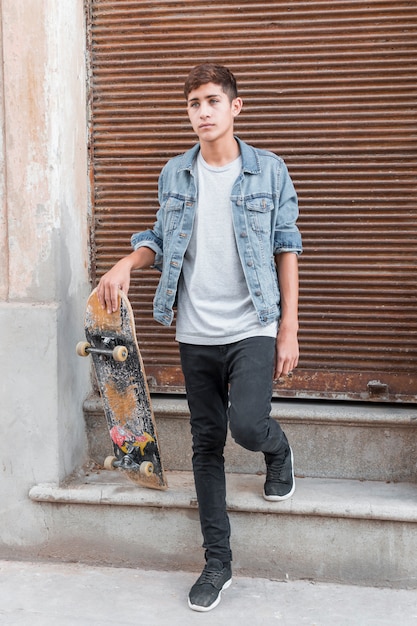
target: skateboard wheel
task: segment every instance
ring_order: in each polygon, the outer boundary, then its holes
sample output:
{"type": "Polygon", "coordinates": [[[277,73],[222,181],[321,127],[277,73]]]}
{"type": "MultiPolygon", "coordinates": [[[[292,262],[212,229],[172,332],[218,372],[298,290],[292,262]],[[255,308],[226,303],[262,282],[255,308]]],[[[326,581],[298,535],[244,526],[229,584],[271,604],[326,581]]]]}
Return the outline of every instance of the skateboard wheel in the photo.
{"type": "Polygon", "coordinates": [[[118,362],[122,362],[126,360],[128,356],[128,351],[126,347],[124,346],[116,346],[113,350],[112,355],[114,360],[118,362]]]}
{"type": "Polygon", "coordinates": [[[89,348],[90,350],[91,346],[88,342],[82,341],[81,341],[77,343],[76,348],[76,352],[78,356],[86,357],[89,353],[89,348]]]}
{"type": "Polygon", "coordinates": [[[115,469],[115,465],[114,464],[117,459],[115,456],[109,456],[105,458],[104,463],[104,469],[109,470],[113,470],[115,469]]]}
{"type": "Polygon", "coordinates": [[[153,474],[154,470],[154,467],[152,462],[142,462],[140,466],[140,474],[145,477],[149,477],[153,474]]]}

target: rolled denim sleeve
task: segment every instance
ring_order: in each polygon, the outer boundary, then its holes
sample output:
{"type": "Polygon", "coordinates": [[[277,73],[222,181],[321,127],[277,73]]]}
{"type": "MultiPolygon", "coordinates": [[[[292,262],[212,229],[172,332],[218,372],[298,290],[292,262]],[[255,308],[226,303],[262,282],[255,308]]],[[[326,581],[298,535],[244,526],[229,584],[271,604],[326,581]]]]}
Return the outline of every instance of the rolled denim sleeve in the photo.
{"type": "Polygon", "coordinates": [[[296,192],[286,166],[283,161],[279,173],[279,204],[278,208],[274,234],[274,254],[278,254],[282,252],[293,252],[299,255],[302,253],[302,240],[300,232],[296,223],[298,218],[298,200],[296,192]]]}
{"type": "Polygon", "coordinates": [[[152,267],[162,272],[163,257],[163,253],[162,240],[156,236],[153,230],[148,230],[133,234],[131,238],[131,245],[135,251],[141,247],[147,247],[155,252],[155,260],[152,267]]]}

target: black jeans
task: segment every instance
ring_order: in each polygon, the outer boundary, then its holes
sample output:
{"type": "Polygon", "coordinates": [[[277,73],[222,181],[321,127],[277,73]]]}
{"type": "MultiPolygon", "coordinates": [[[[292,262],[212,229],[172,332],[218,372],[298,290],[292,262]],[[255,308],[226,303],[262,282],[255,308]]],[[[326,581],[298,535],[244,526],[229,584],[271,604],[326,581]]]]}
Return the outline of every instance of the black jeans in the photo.
{"type": "Polygon", "coordinates": [[[186,384],[187,397],[191,418],[191,429],[193,441],[193,470],[206,558],[216,558],[227,564],[232,558],[230,543],[230,524],[226,509],[226,491],[223,453],[226,440],[228,423],[233,440],[248,450],[275,453],[288,442],[279,424],[270,417],[275,348],[275,339],[267,337],[254,337],[231,344],[220,346],[205,346],[180,344],[181,362],[186,384]]]}

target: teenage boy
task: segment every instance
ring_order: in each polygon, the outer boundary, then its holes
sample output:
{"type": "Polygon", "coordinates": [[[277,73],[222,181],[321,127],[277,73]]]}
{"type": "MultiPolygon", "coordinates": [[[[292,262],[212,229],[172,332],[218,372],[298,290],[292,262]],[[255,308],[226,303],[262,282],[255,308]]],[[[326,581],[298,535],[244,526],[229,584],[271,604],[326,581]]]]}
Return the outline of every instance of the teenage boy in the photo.
{"type": "Polygon", "coordinates": [[[295,488],[292,451],[280,426],[270,415],[273,379],[288,376],[298,364],[298,256],[302,248],[300,234],[296,225],[298,210],[296,193],[284,162],[273,153],[253,148],[234,136],[234,121],[243,107],[233,74],[223,66],[202,63],[190,72],[184,88],[188,115],[199,142],[189,151],[170,160],[162,170],[158,184],[160,206],[153,228],[132,236],[133,252],[118,262],[101,280],[98,287],[100,301],[109,311],[116,308],[118,287],[128,293],[132,270],[153,266],[162,271],[154,302],[154,318],[164,325],[172,324],[174,303],[177,307],[176,331],[190,412],[193,443],[193,467],[206,562],[203,572],[189,592],[189,607],[197,611],[208,611],[219,603],[222,591],[231,584],[230,524],[227,512],[223,454],[228,426],[235,441],[246,449],[263,452],[266,463],[266,478],[263,495],[269,501],[280,501],[291,497],[295,488]]]}

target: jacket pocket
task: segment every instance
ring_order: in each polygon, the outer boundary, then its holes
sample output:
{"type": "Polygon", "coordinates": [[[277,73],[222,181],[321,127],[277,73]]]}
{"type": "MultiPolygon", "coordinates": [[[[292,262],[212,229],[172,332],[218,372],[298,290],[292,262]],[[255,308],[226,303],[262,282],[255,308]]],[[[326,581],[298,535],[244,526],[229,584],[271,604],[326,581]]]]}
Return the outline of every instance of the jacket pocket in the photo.
{"type": "Polygon", "coordinates": [[[181,221],[184,209],[185,201],[179,198],[169,197],[164,204],[163,208],[165,216],[164,223],[164,232],[169,233],[177,229],[181,221]]]}
{"type": "Polygon", "coordinates": [[[274,208],[274,204],[272,198],[264,196],[245,199],[245,207],[248,213],[250,226],[255,232],[262,233],[271,233],[272,224],[271,223],[272,213],[274,208]]]}

